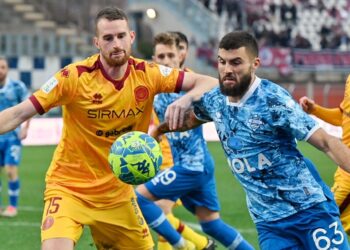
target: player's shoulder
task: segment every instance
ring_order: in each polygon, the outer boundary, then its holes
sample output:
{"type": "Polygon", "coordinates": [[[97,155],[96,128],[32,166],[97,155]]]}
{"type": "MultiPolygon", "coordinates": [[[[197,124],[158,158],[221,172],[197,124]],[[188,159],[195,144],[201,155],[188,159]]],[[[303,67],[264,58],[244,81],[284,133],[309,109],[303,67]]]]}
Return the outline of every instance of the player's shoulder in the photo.
{"type": "MultiPolygon", "coordinates": [[[[283,96],[285,95],[290,96],[290,93],[282,86],[270,80],[266,79],[261,79],[260,86],[261,91],[263,92],[265,96],[283,96]]],[[[261,93],[258,95],[262,96],[261,93]]]]}
{"type": "Polygon", "coordinates": [[[17,87],[27,88],[25,83],[23,81],[15,79],[9,79],[9,84],[16,88],[17,87]]]}
{"type": "Polygon", "coordinates": [[[62,79],[67,79],[78,78],[84,73],[91,73],[94,71],[98,70],[101,66],[99,60],[99,54],[95,54],[86,58],[72,63],[67,65],[59,71],[56,75],[57,76],[62,79]]]}

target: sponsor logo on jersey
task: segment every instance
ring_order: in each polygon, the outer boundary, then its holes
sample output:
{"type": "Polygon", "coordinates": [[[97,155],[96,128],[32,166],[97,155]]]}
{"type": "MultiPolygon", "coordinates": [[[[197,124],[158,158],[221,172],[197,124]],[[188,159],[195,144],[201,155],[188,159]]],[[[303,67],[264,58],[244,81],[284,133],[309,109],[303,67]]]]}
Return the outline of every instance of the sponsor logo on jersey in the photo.
{"type": "Polygon", "coordinates": [[[271,161],[262,153],[260,153],[257,155],[258,159],[257,160],[258,166],[254,166],[249,162],[247,158],[242,158],[228,159],[229,166],[231,167],[231,170],[239,174],[243,173],[245,170],[249,172],[254,172],[258,169],[259,170],[261,170],[272,165],[271,161]]]}
{"type": "Polygon", "coordinates": [[[165,77],[169,76],[173,69],[169,67],[162,65],[158,65],[159,67],[160,73],[165,77]]]}
{"type": "Polygon", "coordinates": [[[98,136],[103,136],[107,137],[107,138],[111,136],[115,137],[120,136],[120,135],[125,133],[131,131],[133,126],[131,124],[130,126],[123,128],[119,130],[115,129],[107,131],[99,130],[97,130],[95,134],[98,136]]]}
{"type": "Polygon", "coordinates": [[[148,99],[149,95],[149,89],[148,91],[147,87],[143,86],[140,86],[136,87],[134,91],[135,97],[137,102],[142,102],[148,99]]]}
{"type": "Polygon", "coordinates": [[[59,81],[54,77],[50,78],[43,86],[42,84],[41,90],[45,93],[47,94],[53,90],[51,89],[54,89],[57,85],[59,81]]]}
{"type": "Polygon", "coordinates": [[[140,107],[137,107],[129,109],[123,109],[119,111],[115,110],[105,109],[91,109],[87,110],[87,117],[91,119],[116,119],[123,118],[136,117],[143,114],[144,112],[144,106],[140,107]]]}
{"type": "Polygon", "coordinates": [[[67,78],[69,77],[70,71],[67,69],[65,68],[61,70],[61,76],[67,78]]]}
{"type": "Polygon", "coordinates": [[[92,98],[92,103],[95,104],[102,104],[102,100],[103,96],[99,93],[95,93],[92,98]]]}

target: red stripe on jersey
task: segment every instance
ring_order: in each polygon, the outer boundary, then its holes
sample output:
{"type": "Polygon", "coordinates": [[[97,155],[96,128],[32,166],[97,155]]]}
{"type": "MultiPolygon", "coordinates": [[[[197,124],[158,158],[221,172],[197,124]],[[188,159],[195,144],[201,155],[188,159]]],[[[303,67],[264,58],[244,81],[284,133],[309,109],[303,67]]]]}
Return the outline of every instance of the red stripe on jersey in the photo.
{"type": "Polygon", "coordinates": [[[184,78],[184,71],[179,71],[179,73],[178,78],[176,83],[175,92],[177,93],[181,91],[184,78]]]}
{"type": "Polygon", "coordinates": [[[31,101],[35,108],[37,112],[41,115],[45,113],[45,111],[39,102],[34,95],[33,95],[29,97],[30,102],[31,101]]]}
{"type": "Polygon", "coordinates": [[[128,60],[128,63],[127,68],[125,74],[124,72],[124,76],[119,80],[115,80],[110,77],[106,72],[104,69],[102,64],[100,60],[100,55],[98,58],[98,66],[100,69],[103,75],[106,79],[112,83],[117,90],[121,90],[123,88],[125,80],[126,80],[130,73],[130,64],[128,60]]]}
{"type": "Polygon", "coordinates": [[[137,70],[140,70],[144,72],[145,72],[145,63],[144,61],[139,63],[137,63],[135,62],[137,61],[132,58],[131,57],[128,61],[129,64],[135,66],[133,67],[137,70]]]}
{"type": "Polygon", "coordinates": [[[89,66],[80,65],[76,66],[78,73],[78,77],[80,77],[82,73],[86,72],[89,73],[90,73],[98,68],[98,64],[97,61],[92,65],[94,66],[88,67],[89,66]]]}

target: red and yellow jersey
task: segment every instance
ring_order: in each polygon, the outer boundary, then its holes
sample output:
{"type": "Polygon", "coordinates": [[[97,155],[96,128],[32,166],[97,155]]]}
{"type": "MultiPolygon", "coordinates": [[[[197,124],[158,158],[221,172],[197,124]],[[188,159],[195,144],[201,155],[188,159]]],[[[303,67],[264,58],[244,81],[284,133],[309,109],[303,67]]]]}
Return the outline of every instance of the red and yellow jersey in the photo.
{"type": "Polygon", "coordinates": [[[152,111],[154,97],[157,93],[166,92],[177,92],[181,90],[184,74],[183,72],[131,57],[128,62],[127,70],[122,78],[117,80],[110,78],[104,70],[98,54],[81,61],[70,65],[57,73],[29,98],[38,112],[42,114],[57,106],[63,106],[63,129],[61,139],[56,149],[46,176],[46,182],[47,186],[45,195],[50,197],[50,190],[61,190],[72,194],[84,200],[92,206],[103,207],[115,206],[118,202],[128,200],[133,193],[132,186],[123,183],[114,176],[110,168],[107,160],[110,148],[115,139],[124,133],[135,130],[147,132],[152,111]]]}
{"type": "Polygon", "coordinates": [[[341,104],[340,103],[340,107],[342,111],[342,131],[343,129],[342,139],[343,143],[350,147],[350,74],[347,79],[345,89],[344,98],[341,104]]]}
{"type": "MultiPolygon", "coordinates": [[[[172,167],[174,165],[172,153],[170,144],[166,136],[166,135],[163,134],[161,137],[160,145],[162,152],[163,157],[163,161],[161,166],[161,170],[172,167]]],[[[158,117],[154,110],[152,112],[152,125],[154,125],[156,126],[160,124],[160,122],[158,117]]]]}

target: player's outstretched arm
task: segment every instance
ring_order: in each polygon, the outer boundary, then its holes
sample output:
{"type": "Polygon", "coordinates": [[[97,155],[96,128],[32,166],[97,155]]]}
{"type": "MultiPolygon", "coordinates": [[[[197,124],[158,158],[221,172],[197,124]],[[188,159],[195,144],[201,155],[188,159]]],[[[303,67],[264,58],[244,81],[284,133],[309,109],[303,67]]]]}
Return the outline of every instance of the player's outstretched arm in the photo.
{"type": "Polygon", "coordinates": [[[324,121],[336,126],[341,126],[342,124],[342,110],[339,108],[331,108],[333,109],[326,108],[317,104],[311,99],[305,96],[304,96],[299,99],[299,103],[302,108],[306,113],[314,115],[324,121]]]}
{"type": "Polygon", "coordinates": [[[155,138],[159,141],[160,136],[165,133],[169,132],[178,131],[184,131],[192,129],[199,126],[206,122],[197,119],[192,109],[189,109],[185,114],[184,118],[184,122],[182,126],[175,129],[176,130],[170,128],[168,123],[164,122],[157,126],[153,129],[150,131],[150,135],[155,138]]]}
{"type": "Polygon", "coordinates": [[[205,75],[198,74],[191,72],[185,72],[184,80],[183,81],[182,90],[188,91],[185,95],[178,99],[168,106],[165,116],[166,122],[168,122],[170,129],[174,130],[178,128],[183,126],[185,114],[190,107],[193,101],[197,100],[206,92],[210,90],[218,85],[218,79],[205,75]]]}
{"type": "Polygon", "coordinates": [[[336,163],[343,169],[349,173],[350,173],[350,149],[345,145],[337,138],[328,134],[326,131],[321,128],[320,128],[310,136],[310,137],[307,141],[314,146],[320,150],[324,152],[336,163]]]}
{"type": "Polygon", "coordinates": [[[0,112],[0,134],[3,134],[12,130],[19,126],[20,124],[37,114],[37,112],[34,106],[30,100],[29,99],[22,102],[17,105],[0,112]]]}

